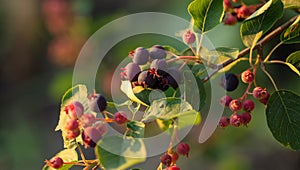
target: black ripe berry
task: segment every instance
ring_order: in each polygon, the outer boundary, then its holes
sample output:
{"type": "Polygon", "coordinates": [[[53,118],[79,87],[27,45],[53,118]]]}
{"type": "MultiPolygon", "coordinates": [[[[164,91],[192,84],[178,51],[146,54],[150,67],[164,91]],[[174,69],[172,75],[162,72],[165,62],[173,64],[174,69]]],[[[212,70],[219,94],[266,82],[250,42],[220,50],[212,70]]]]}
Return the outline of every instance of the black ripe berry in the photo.
{"type": "Polygon", "coordinates": [[[139,65],[135,63],[131,62],[132,63],[128,63],[124,69],[124,70],[121,74],[124,78],[132,82],[137,80],[138,75],[140,72],[141,71],[139,65]]]}
{"type": "Polygon", "coordinates": [[[158,81],[155,75],[151,73],[148,71],[143,71],[139,74],[138,79],[138,83],[144,87],[145,88],[156,88],[158,81]]]}
{"type": "Polygon", "coordinates": [[[157,73],[157,74],[162,75],[164,75],[168,67],[168,65],[166,61],[162,59],[156,59],[152,61],[150,67],[150,68],[155,70],[157,73]]]}
{"type": "Polygon", "coordinates": [[[232,91],[236,89],[239,83],[239,81],[236,75],[231,73],[227,73],[222,77],[221,81],[221,85],[224,89],[228,91],[232,91]]]}
{"type": "Polygon", "coordinates": [[[161,59],[165,58],[167,54],[165,50],[162,46],[158,45],[156,45],[152,46],[149,50],[149,54],[152,59],[161,59]]]}
{"type": "Polygon", "coordinates": [[[168,74],[166,76],[166,80],[168,85],[175,89],[177,89],[178,85],[180,82],[182,78],[180,72],[175,68],[171,68],[168,70],[168,74]]]}
{"type": "Polygon", "coordinates": [[[101,112],[105,110],[107,106],[107,102],[104,96],[100,94],[95,94],[97,93],[90,95],[88,99],[89,99],[88,102],[88,104],[91,110],[95,112],[99,112],[99,111],[101,112]]]}
{"type": "Polygon", "coordinates": [[[148,50],[143,47],[139,47],[135,49],[133,58],[133,62],[139,65],[143,65],[147,63],[149,60],[149,54],[148,50]]]}

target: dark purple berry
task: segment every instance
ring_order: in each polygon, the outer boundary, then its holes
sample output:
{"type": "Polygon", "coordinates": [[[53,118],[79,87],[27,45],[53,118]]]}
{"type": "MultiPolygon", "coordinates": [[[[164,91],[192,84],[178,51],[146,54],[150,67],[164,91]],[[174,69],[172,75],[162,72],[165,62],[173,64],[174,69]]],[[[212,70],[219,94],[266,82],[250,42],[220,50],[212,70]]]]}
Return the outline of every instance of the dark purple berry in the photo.
{"type": "Polygon", "coordinates": [[[172,158],[169,154],[165,153],[166,154],[163,154],[160,158],[161,163],[166,166],[170,166],[172,162],[172,158]]]}
{"type": "Polygon", "coordinates": [[[243,103],[243,107],[246,112],[250,112],[254,109],[255,105],[255,103],[251,100],[247,99],[249,100],[245,100],[243,103]]]}
{"type": "Polygon", "coordinates": [[[156,88],[157,86],[158,80],[154,74],[152,74],[148,71],[142,71],[139,75],[138,80],[138,84],[142,85],[145,88],[156,88]]]}
{"type": "Polygon", "coordinates": [[[83,142],[86,148],[89,147],[95,148],[93,147],[95,147],[97,142],[101,139],[101,134],[99,130],[98,130],[94,127],[89,127],[85,128],[82,134],[82,136],[83,142]]]}
{"type": "Polygon", "coordinates": [[[164,75],[167,70],[168,66],[167,62],[165,60],[161,59],[156,59],[152,61],[150,67],[150,68],[155,70],[156,71],[158,75],[164,75]]]}
{"type": "Polygon", "coordinates": [[[154,45],[156,46],[152,46],[149,50],[149,54],[152,59],[161,59],[165,58],[167,54],[165,50],[162,46],[158,45],[154,45]]]}
{"type": "Polygon", "coordinates": [[[117,124],[123,124],[127,122],[128,121],[126,113],[123,111],[119,111],[118,113],[117,111],[114,115],[114,119],[117,124]]]}
{"type": "Polygon", "coordinates": [[[135,49],[133,58],[133,62],[139,65],[143,65],[147,63],[149,60],[149,54],[148,50],[143,47],[139,47],[135,49]]]}
{"type": "Polygon", "coordinates": [[[89,101],[88,99],[88,104],[91,110],[95,112],[99,112],[99,111],[101,112],[105,110],[107,106],[107,102],[104,96],[100,94],[96,94],[96,93],[91,95],[88,97],[89,101]]]}
{"type": "Polygon", "coordinates": [[[251,114],[249,112],[245,112],[241,114],[242,120],[242,122],[246,127],[247,125],[251,120],[251,114]]]}
{"type": "Polygon", "coordinates": [[[182,77],[179,71],[175,68],[171,68],[168,70],[168,74],[166,76],[166,80],[168,85],[175,89],[177,89],[178,85],[182,79],[182,77]]]}
{"type": "Polygon", "coordinates": [[[225,107],[228,107],[230,103],[232,100],[232,98],[230,96],[226,95],[227,96],[223,96],[220,100],[220,104],[225,107]]]}
{"type": "Polygon", "coordinates": [[[140,73],[141,70],[140,69],[139,65],[135,63],[131,62],[132,63],[128,63],[124,69],[123,73],[122,71],[122,76],[124,73],[124,78],[132,82],[135,81],[136,81],[137,78],[139,73],[140,73]]]}
{"type": "Polygon", "coordinates": [[[187,157],[188,157],[188,156],[190,149],[189,145],[186,143],[179,143],[176,148],[176,152],[181,155],[183,155],[187,157]]]}
{"type": "Polygon", "coordinates": [[[224,89],[228,91],[232,91],[236,89],[238,87],[239,81],[236,75],[231,73],[227,73],[222,77],[221,81],[221,85],[224,89]]]}
{"type": "Polygon", "coordinates": [[[268,102],[268,98],[269,100],[270,94],[269,93],[265,93],[267,94],[261,99],[259,99],[259,102],[263,103],[265,106],[268,102]]]}
{"type": "Polygon", "coordinates": [[[236,112],[234,111],[238,111],[241,110],[243,106],[241,102],[242,101],[237,100],[239,99],[235,99],[233,100],[229,103],[229,107],[232,111],[236,112]]]}
{"type": "Polygon", "coordinates": [[[241,115],[237,114],[232,114],[230,118],[230,124],[235,127],[238,127],[242,125],[243,123],[243,119],[241,115]]]}
{"type": "Polygon", "coordinates": [[[222,128],[224,128],[228,126],[230,122],[230,119],[228,117],[224,116],[222,116],[219,122],[218,126],[222,128]]]}

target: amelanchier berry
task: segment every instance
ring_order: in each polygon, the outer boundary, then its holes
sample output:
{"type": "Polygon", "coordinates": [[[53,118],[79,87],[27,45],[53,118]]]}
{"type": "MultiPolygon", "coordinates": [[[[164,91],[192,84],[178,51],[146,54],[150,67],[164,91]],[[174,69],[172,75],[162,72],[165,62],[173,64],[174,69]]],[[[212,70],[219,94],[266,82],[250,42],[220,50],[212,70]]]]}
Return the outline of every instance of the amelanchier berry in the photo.
{"type": "Polygon", "coordinates": [[[92,114],[90,113],[87,113],[83,114],[80,118],[80,122],[83,127],[85,127],[92,126],[95,122],[96,117],[92,114]]]}
{"type": "Polygon", "coordinates": [[[228,107],[230,103],[232,100],[232,98],[230,96],[226,95],[224,96],[220,99],[220,104],[225,107],[228,107]]]}
{"type": "Polygon", "coordinates": [[[143,47],[139,47],[135,49],[133,58],[133,62],[139,65],[143,65],[147,63],[149,60],[149,53],[147,49],[143,47]]]}
{"type": "Polygon", "coordinates": [[[82,136],[83,142],[86,148],[89,147],[95,148],[93,147],[95,147],[97,142],[101,139],[101,134],[99,130],[98,130],[94,127],[88,127],[83,129],[85,130],[82,132],[82,136]]]}
{"type": "Polygon", "coordinates": [[[231,73],[226,73],[221,79],[221,85],[224,89],[228,91],[232,91],[236,89],[238,87],[239,81],[236,75],[231,73]]]}
{"type": "Polygon", "coordinates": [[[72,130],[70,131],[77,129],[79,125],[76,119],[70,119],[66,122],[65,129],[68,130],[72,130]]]}
{"type": "Polygon", "coordinates": [[[159,71],[163,71],[166,72],[168,68],[168,65],[166,61],[162,59],[156,59],[152,61],[150,67],[151,68],[153,68],[159,75],[163,75],[160,73],[164,73],[159,71]]]}
{"type": "Polygon", "coordinates": [[[267,97],[267,90],[265,88],[259,87],[255,87],[253,90],[253,97],[259,99],[263,99],[266,95],[267,97]]]}
{"type": "Polygon", "coordinates": [[[128,121],[126,113],[123,111],[119,111],[114,114],[114,119],[117,124],[123,124],[127,122],[128,121]]]}
{"type": "Polygon", "coordinates": [[[182,37],[183,41],[187,44],[192,44],[196,41],[196,37],[194,33],[190,30],[187,30],[183,35],[182,37]]]}
{"type": "Polygon", "coordinates": [[[95,93],[95,94],[90,95],[88,98],[88,104],[90,109],[95,112],[99,112],[99,111],[101,112],[105,110],[107,106],[107,102],[104,96],[100,94],[95,93]]]}
{"type": "Polygon", "coordinates": [[[243,5],[241,7],[236,10],[237,16],[239,18],[241,18],[245,19],[251,15],[251,13],[249,9],[248,10],[247,6],[243,5]]]}
{"type": "Polygon", "coordinates": [[[233,111],[235,112],[241,110],[243,106],[241,101],[237,99],[232,100],[229,104],[229,108],[233,111]]]}
{"type": "Polygon", "coordinates": [[[67,137],[66,135],[67,139],[69,139],[70,140],[75,138],[79,136],[80,134],[80,130],[81,129],[77,128],[73,130],[68,130],[67,133],[67,137]]]}
{"type": "Polygon", "coordinates": [[[236,16],[231,13],[227,13],[225,18],[224,23],[226,25],[235,25],[237,23],[237,19],[236,16]]]}
{"type": "Polygon", "coordinates": [[[160,158],[160,162],[164,165],[166,166],[170,166],[172,162],[172,158],[168,153],[164,153],[160,158]]]}
{"type": "Polygon", "coordinates": [[[243,109],[248,112],[250,112],[254,109],[255,105],[255,104],[252,100],[248,99],[249,100],[245,100],[243,103],[243,109]]]}
{"type": "Polygon", "coordinates": [[[177,160],[178,160],[179,156],[176,151],[170,151],[172,152],[168,153],[170,155],[172,159],[172,164],[176,164],[177,160]]]}
{"type": "Polygon", "coordinates": [[[180,170],[180,168],[176,166],[169,166],[171,167],[167,167],[166,170],[180,170]]]}
{"type": "Polygon", "coordinates": [[[98,121],[94,123],[93,127],[97,130],[98,130],[98,131],[102,137],[107,131],[107,123],[103,121],[98,121]]]}
{"type": "Polygon", "coordinates": [[[150,73],[150,71],[143,71],[139,74],[138,79],[138,84],[142,85],[145,88],[156,88],[158,83],[158,80],[154,74],[150,73]]]}
{"type": "Polygon", "coordinates": [[[224,0],[223,2],[225,12],[226,11],[232,8],[232,4],[230,0],[224,0]]]}
{"type": "Polygon", "coordinates": [[[162,46],[158,45],[156,45],[152,46],[149,50],[149,54],[152,59],[161,59],[165,58],[167,54],[165,50],[162,46]]]}
{"type": "Polygon", "coordinates": [[[242,119],[241,119],[243,124],[246,126],[247,126],[247,125],[251,120],[251,114],[249,112],[245,112],[241,114],[242,119]]]}
{"type": "Polygon", "coordinates": [[[271,95],[267,92],[265,96],[261,99],[259,99],[259,102],[264,103],[262,104],[266,105],[270,96],[271,95]]]}
{"type": "Polygon", "coordinates": [[[224,116],[222,116],[218,124],[219,127],[223,128],[227,127],[230,123],[230,119],[228,117],[224,116]]]}
{"type": "Polygon", "coordinates": [[[76,119],[80,117],[82,116],[80,115],[82,115],[84,111],[84,107],[83,106],[80,102],[76,101],[75,101],[70,104],[65,106],[64,110],[68,116],[72,119],[76,119]]]}
{"type": "Polygon", "coordinates": [[[253,73],[254,72],[249,71],[251,70],[247,70],[245,71],[241,74],[241,78],[244,83],[249,83],[253,82],[255,77],[253,73]]]}
{"type": "Polygon", "coordinates": [[[131,62],[132,63],[128,63],[125,67],[122,73],[121,72],[121,76],[122,76],[126,79],[132,82],[132,81],[136,81],[139,73],[140,73],[141,70],[138,64],[131,62]]]}
{"type": "Polygon", "coordinates": [[[173,67],[168,69],[168,74],[166,76],[166,80],[168,85],[175,89],[177,89],[178,85],[181,81],[182,80],[182,76],[178,70],[179,69],[177,69],[173,67]]]}
{"type": "Polygon", "coordinates": [[[176,151],[179,155],[183,155],[187,157],[188,157],[188,156],[190,149],[189,145],[186,143],[179,143],[176,147],[176,151]]]}
{"type": "Polygon", "coordinates": [[[231,115],[230,118],[230,124],[235,127],[238,127],[242,125],[243,123],[243,119],[241,115],[235,113],[231,115]]]}
{"type": "Polygon", "coordinates": [[[52,159],[48,161],[48,160],[45,161],[48,166],[54,168],[54,169],[58,169],[62,167],[64,163],[62,158],[58,157],[53,157],[52,159]]]}

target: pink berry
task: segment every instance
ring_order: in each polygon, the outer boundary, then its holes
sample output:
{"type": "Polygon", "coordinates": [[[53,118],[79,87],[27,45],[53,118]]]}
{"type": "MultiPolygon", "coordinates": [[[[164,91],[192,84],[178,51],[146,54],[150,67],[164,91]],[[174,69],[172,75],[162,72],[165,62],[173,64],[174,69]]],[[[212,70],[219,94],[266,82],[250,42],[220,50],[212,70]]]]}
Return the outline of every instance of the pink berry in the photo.
{"type": "Polygon", "coordinates": [[[228,9],[232,8],[232,4],[230,0],[224,0],[223,3],[225,11],[229,10],[228,9]]]}
{"type": "Polygon", "coordinates": [[[230,118],[230,124],[233,126],[238,127],[242,125],[243,123],[243,119],[241,115],[237,114],[232,114],[230,118]]]}
{"type": "Polygon", "coordinates": [[[247,125],[251,120],[251,114],[249,112],[245,112],[241,114],[242,120],[242,122],[246,127],[247,125]]]}
{"type": "Polygon", "coordinates": [[[250,112],[254,109],[255,105],[255,103],[251,100],[247,99],[249,100],[245,100],[243,103],[243,107],[245,111],[250,112]]]}
{"type": "Polygon", "coordinates": [[[266,94],[262,99],[258,100],[265,105],[266,105],[270,96],[269,92],[268,94],[267,92],[266,94]]]}
{"type": "Polygon", "coordinates": [[[166,170],[180,170],[180,168],[176,166],[170,166],[172,167],[167,167],[166,170]]]}
{"type": "Polygon", "coordinates": [[[250,83],[254,81],[255,76],[254,75],[250,70],[248,70],[244,71],[241,75],[241,78],[244,83],[250,83]]]}
{"type": "Polygon", "coordinates": [[[67,133],[67,139],[69,139],[70,140],[75,138],[79,136],[80,134],[80,130],[81,129],[77,128],[73,130],[68,130],[67,133]]]}
{"type": "Polygon", "coordinates": [[[229,13],[228,12],[224,21],[224,24],[227,25],[233,25],[237,23],[237,19],[236,16],[232,15],[234,14],[229,13]]]}
{"type": "Polygon", "coordinates": [[[92,125],[93,124],[94,124],[96,118],[93,114],[89,113],[85,113],[87,114],[83,114],[80,118],[80,121],[83,127],[87,127],[92,125]]]}
{"type": "Polygon", "coordinates": [[[253,90],[253,97],[259,99],[261,99],[265,97],[266,95],[267,97],[267,90],[262,88],[263,87],[255,87],[253,90]]]}
{"type": "Polygon", "coordinates": [[[168,154],[167,153],[163,154],[160,158],[160,162],[164,165],[167,166],[170,166],[172,162],[172,157],[168,154]]]}
{"type": "Polygon", "coordinates": [[[114,119],[117,124],[123,124],[127,122],[128,121],[126,113],[123,111],[118,111],[120,112],[116,112],[114,116],[114,119]]]}
{"type": "Polygon", "coordinates": [[[183,34],[183,38],[182,36],[184,42],[187,44],[191,44],[195,42],[196,38],[195,34],[189,30],[188,30],[183,34]]]}
{"type": "Polygon", "coordinates": [[[225,107],[228,107],[230,103],[232,100],[232,98],[230,96],[226,95],[227,96],[223,96],[220,100],[220,104],[225,107]]]}
{"type": "Polygon", "coordinates": [[[101,139],[101,135],[100,131],[93,127],[88,127],[86,128],[85,128],[82,134],[82,138],[85,146],[87,149],[87,147],[91,147],[93,148],[95,147],[97,142],[101,139]]]}
{"type": "Polygon", "coordinates": [[[52,158],[50,161],[48,161],[46,160],[47,165],[55,169],[58,169],[62,167],[64,163],[62,159],[63,158],[57,157],[52,158]]]}
{"type": "Polygon", "coordinates": [[[186,143],[182,143],[178,144],[176,148],[176,152],[181,155],[183,155],[187,157],[188,157],[188,156],[190,149],[189,145],[186,143]]]}
{"type": "Polygon", "coordinates": [[[93,127],[98,130],[102,137],[107,131],[107,129],[106,122],[100,121],[96,121],[98,122],[95,122],[93,127]]]}
{"type": "Polygon", "coordinates": [[[72,130],[70,131],[77,129],[79,125],[76,119],[71,119],[67,121],[65,128],[67,130],[72,130]]]}
{"type": "Polygon", "coordinates": [[[244,19],[250,16],[251,12],[250,11],[247,7],[248,6],[244,6],[244,5],[240,7],[237,11],[237,17],[239,18],[243,18],[244,19]]]}
{"type": "Polygon", "coordinates": [[[222,128],[224,128],[228,126],[230,122],[230,119],[228,117],[224,116],[222,116],[219,122],[218,126],[222,128]]]}
{"type": "Polygon", "coordinates": [[[231,101],[229,105],[230,109],[235,112],[236,111],[238,111],[242,109],[242,103],[237,99],[235,99],[231,101]]]}
{"type": "Polygon", "coordinates": [[[82,116],[80,115],[82,115],[84,111],[84,107],[83,106],[80,102],[76,101],[72,103],[64,107],[66,108],[64,110],[68,116],[72,119],[76,119],[80,117],[82,116]]]}

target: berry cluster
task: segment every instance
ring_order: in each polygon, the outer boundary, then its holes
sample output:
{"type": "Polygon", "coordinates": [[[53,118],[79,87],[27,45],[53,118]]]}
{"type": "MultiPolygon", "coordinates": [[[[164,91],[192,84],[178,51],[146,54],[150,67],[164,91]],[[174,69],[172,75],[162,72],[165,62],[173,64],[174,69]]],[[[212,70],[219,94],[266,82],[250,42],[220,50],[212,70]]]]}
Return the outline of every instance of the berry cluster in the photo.
{"type": "MultiPolygon", "coordinates": [[[[269,97],[270,95],[266,90],[266,89],[259,87],[255,87],[251,93],[248,91],[252,85],[255,79],[255,71],[253,72],[249,69],[248,69],[241,74],[241,78],[242,82],[247,83],[249,88],[242,97],[236,99],[232,99],[231,97],[227,95],[222,97],[220,100],[220,104],[224,107],[229,107],[232,112],[233,112],[230,117],[224,116],[222,116],[219,122],[219,127],[223,128],[228,126],[229,124],[235,127],[239,127],[244,124],[246,127],[251,120],[251,115],[250,113],[254,110],[255,106],[255,103],[251,100],[246,98],[248,94],[252,94],[254,98],[258,99],[260,102],[266,105],[269,97]],[[237,113],[241,111],[243,113],[237,113]]],[[[232,91],[236,89],[239,83],[237,76],[231,73],[230,73],[223,75],[221,82],[221,86],[227,90],[228,91],[232,91]]]]}
{"type": "Polygon", "coordinates": [[[261,4],[257,5],[248,5],[248,6],[242,3],[241,0],[224,0],[223,5],[224,3],[224,7],[226,14],[224,21],[224,24],[227,25],[233,25],[237,23],[238,21],[242,21],[249,17],[252,14],[261,6],[261,4]]]}
{"type": "Polygon", "coordinates": [[[133,51],[128,54],[132,58],[132,62],[128,63],[122,70],[121,75],[122,78],[131,82],[133,87],[137,86],[141,86],[144,88],[158,89],[164,91],[171,87],[175,89],[179,86],[178,85],[182,78],[180,73],[177,69],[173,67],[169,67],[166,60],[167,52],[162,46],[158,45],[153,45],[149,50],[143,47],[138,47],[133,51]],[[145,67],[147,69],[141,69],[145,67]]]}
{"type": "Polygon", "coordinates": [[[190,149],[189,145],[186,143],[179,143],[176,148],[176,150],[172,150],[172,149],[169,150],[160,157],[160,162],[167,167],[163,170],[180,170],[180,168],[176,166],[176,163],[179,157],[179,155],[182,155],[188,157],[188,156],[190,149]]]}

